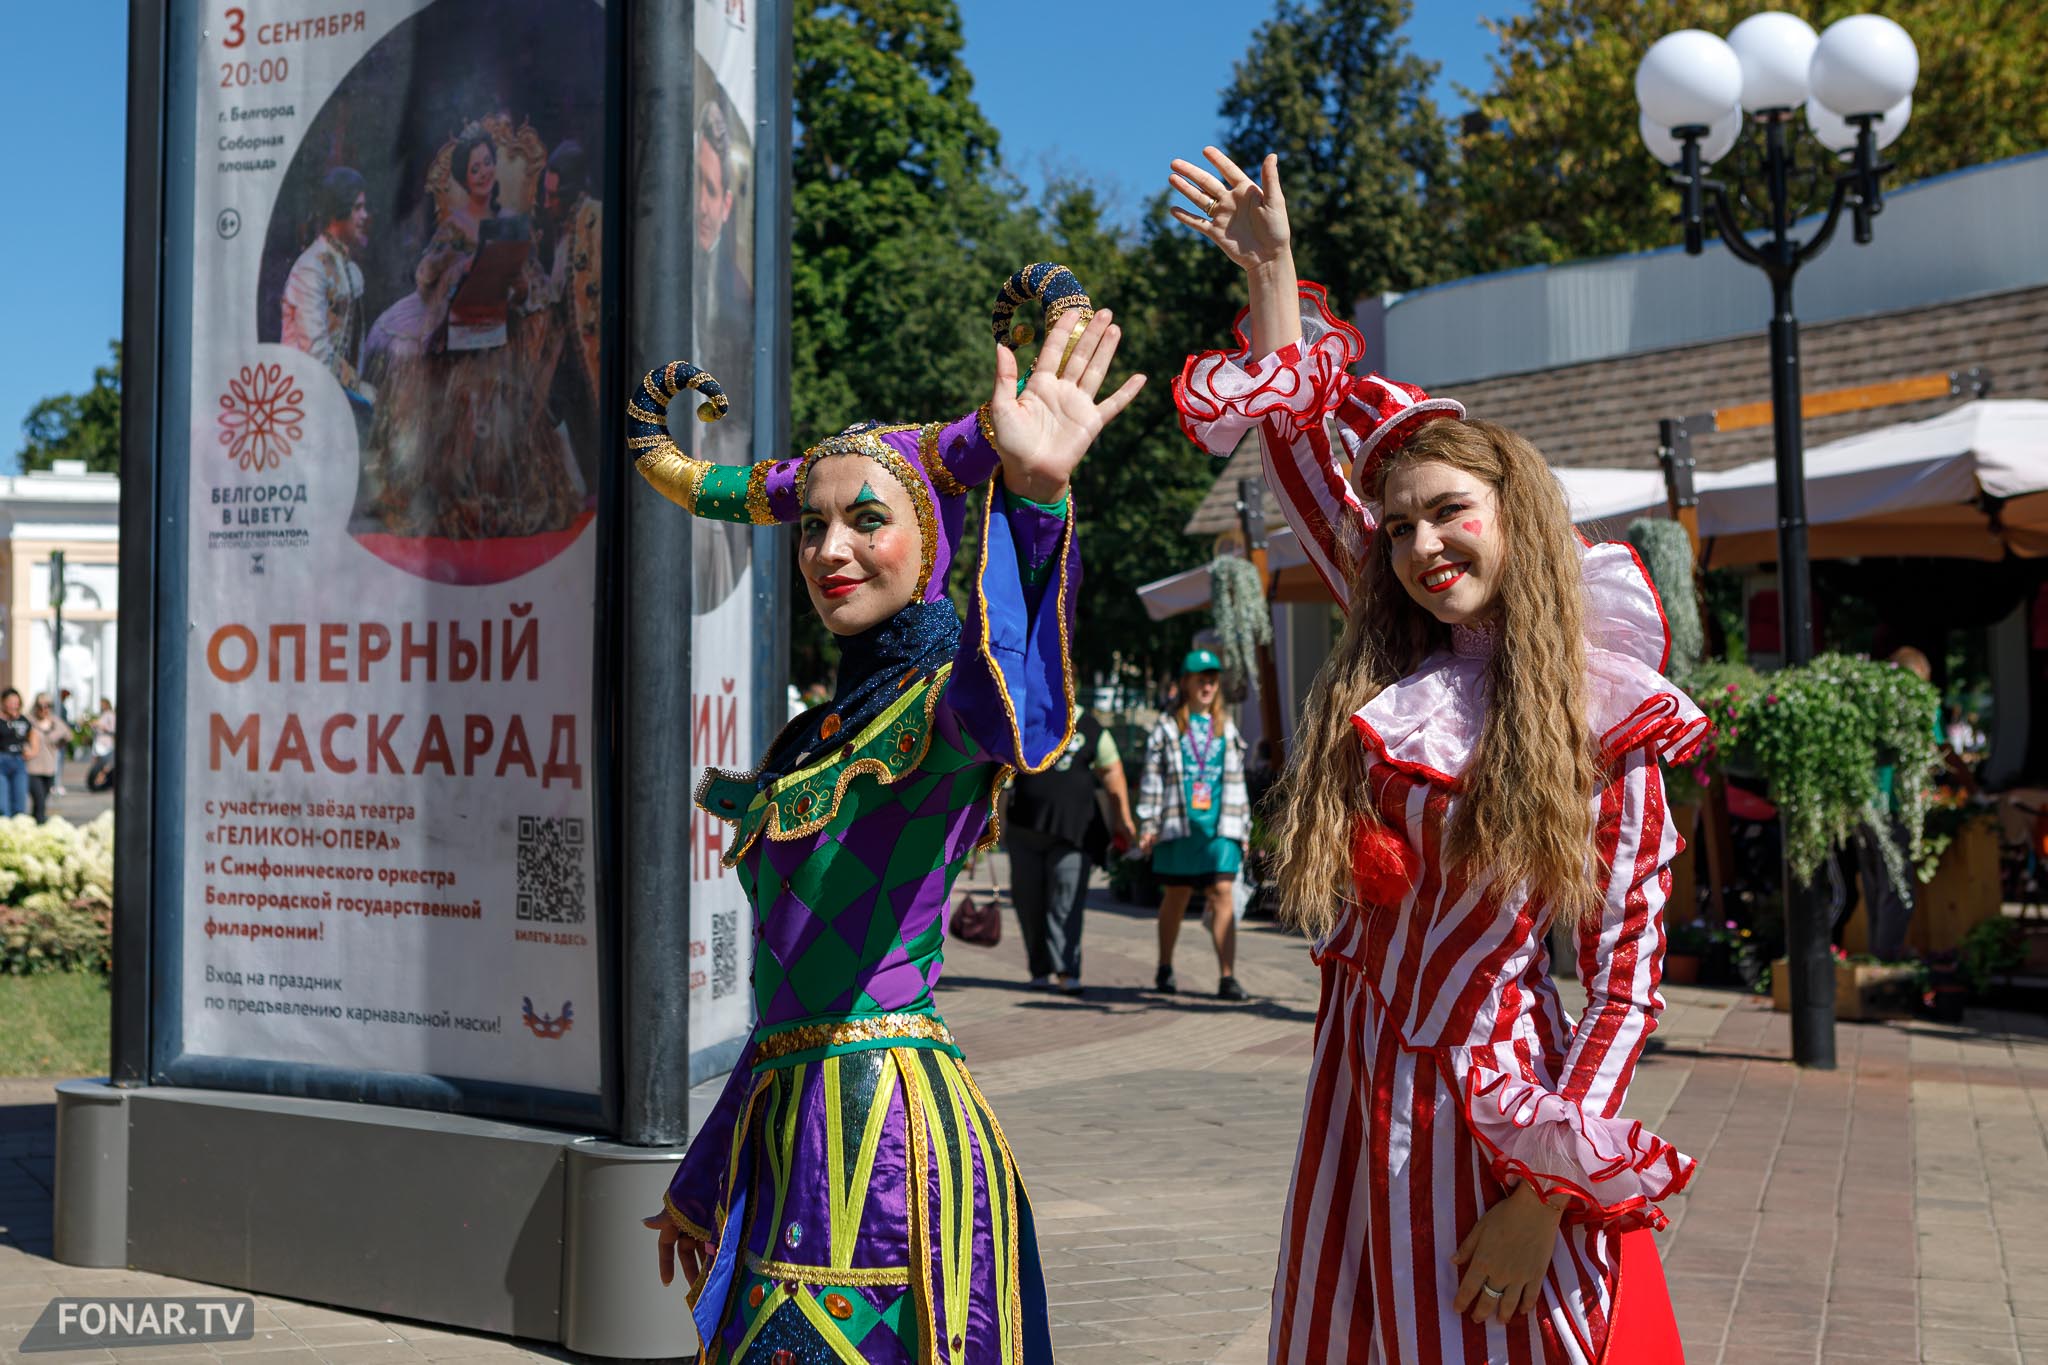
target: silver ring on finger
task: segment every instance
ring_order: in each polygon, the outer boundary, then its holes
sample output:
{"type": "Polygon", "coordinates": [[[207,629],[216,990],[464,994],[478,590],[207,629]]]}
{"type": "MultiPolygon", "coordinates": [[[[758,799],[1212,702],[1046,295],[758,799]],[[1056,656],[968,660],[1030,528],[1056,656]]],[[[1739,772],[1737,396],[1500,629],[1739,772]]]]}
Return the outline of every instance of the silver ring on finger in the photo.
{"type": "Polygon", "coordinates": [[[1481,1292],[1493,1300],[1499,1300],[1504,1297],[1505,1292],[1504,1288],[1496,1288],[1489,1282],[1482,1282],[1481,1292]]]}

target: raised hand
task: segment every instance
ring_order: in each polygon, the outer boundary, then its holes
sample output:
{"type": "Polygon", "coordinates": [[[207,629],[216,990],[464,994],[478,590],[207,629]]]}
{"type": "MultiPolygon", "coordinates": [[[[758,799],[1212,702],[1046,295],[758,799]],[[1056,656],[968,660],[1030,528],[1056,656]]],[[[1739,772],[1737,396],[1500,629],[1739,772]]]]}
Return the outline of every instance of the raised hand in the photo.
{"type": "Polygon", "coordinates": [[[1291,236],[1276,155],[1269,154],[1262,164],[1257,182],[1219,149],[1210,145],[1202,150],[1215,173],[1180,158],[1170,162],[1169,185],[1195,205],[1198,213],[1175,204],[1170,210],[1174,217],[1217,245],[1240,268],[1250,271],[1291,259],[1291,236]]]}
{"type": "Polygon", "coordinates": [[[1006,489],[1031,501],[1052,504],[1064,498],[1072,473],[1104,426],[1127,407],[1145,383],[1145,375],[1134,375],[1099,404],[1094,398],[1106,377],[1122,335],[1109,310],[1096,312],[1061,364],[1066,337],[1047,336],[1039,362],[1020,394],[1017,388],[1017,358],[1008,347],[997,346],[994,386],[988,408],[1006,489]]]}
{"type": "Polygon", "coordinates": [[[1210,145],[1203,150],[1215,173],[1184,160],[1173,160],[1168,184],[1202,209],[1199,214],[1176,205],[1170,209],[1175,218],[1215,244],[1247,274],[1252,355],[1263,356],[1302,338],[1291,235],[1276,155],[1268,154],[1261,165],[1259,181],[1255,181],[1219,149],[1210,145]]]}

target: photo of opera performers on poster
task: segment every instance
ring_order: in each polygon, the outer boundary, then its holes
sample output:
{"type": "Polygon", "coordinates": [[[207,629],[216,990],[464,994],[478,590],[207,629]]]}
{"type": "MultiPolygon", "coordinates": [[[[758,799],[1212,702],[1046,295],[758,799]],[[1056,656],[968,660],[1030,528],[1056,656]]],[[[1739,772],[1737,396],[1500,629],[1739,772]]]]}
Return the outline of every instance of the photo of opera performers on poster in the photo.
{"type": "MultiPolygon", "coordinates": [[[[694,333],[698,362],[713,373],[742,407],[740,419],[697,426],[697,456],[716,463],[749,465],[753,460],[750,419],[755,331],[753,305],[753,145],[743,118],[715,72],[700,56],[695,64],[694,255],[694,333]]],[[[694,614],[707,615],[735,592],[752,557],[750,528],[702,521],[693,526],[694,614]]]]}
{"type": "Polygon", "coordinates": [[[356,420],[356,457],[360,474],[349,532],[377,557],[429,580],[467,585],[507,581],[548,562],[575,540],[595,515],[601,403],[603,8],[580,0],[437,0],[378,42],[342,79],[292,161],[268,224],[257,301],[259,338],[299,348],[321,361],[347,396],[356,420]]]}

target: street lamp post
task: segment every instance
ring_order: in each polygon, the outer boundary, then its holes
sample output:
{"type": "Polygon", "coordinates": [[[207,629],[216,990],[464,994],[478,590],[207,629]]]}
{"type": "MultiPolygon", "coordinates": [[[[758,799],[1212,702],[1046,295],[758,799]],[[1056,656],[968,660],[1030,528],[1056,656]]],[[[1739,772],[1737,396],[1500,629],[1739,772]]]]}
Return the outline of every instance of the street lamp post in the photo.
{"type": "MultiPolygon", "coordinates": [[[[1699,30],[1672,32],[1651,45],[1635,75],[1642,139],[1684,196],[1680,215],[1688,255],[1703,251],[1708,219],[1732,255],[1762,269],[1771,284],[1773,308],[1769,327],[1778,518],[1780,620],[1785,663],[1802,664],[1812,657],[1812,611],[1805,509],[1798,336],[1792,285],[1798,269],[1827,246],[1846,207],[1859,245],[1871,241],[1871,220],[1882,210],[1880,151],[1897,137],[1908,119],[1919,60],[1911,38],[1894,21],[1870,14],[1843,19],[1819,35],[1797,16],[1772,11],[1747,18],[1724,40],[1699,30]],[[1805,241],[1794,239],[1793,181],[1800,171],[1791,126],[1802,111],[1815,140],[1850,164],[1835,175],[1824,219],[1805,241]],[[1744,113],[1761,132],[1761,198],[1707,177],[1707,169],[1733,149],[1742,134],[1744,113]],[[1737,218],[1738,201],[1761,213],[1766,221],[1750,227],[1737,218]]],[[[1796,876],[1787,862],[1783,876],[1794,1061],[1823,1070],[1834,1067],[1834,982],[1827,900],[1818,887],[1796,876]]]]}
{"type": "Polygon", "coordinates": [[[63,610],[65,599],[65,552],[61,549],[52,549],[50,560],[50,600],[53,616],[53,673],[51,687],[51,696],[53,707],[61,705],[62,683],[63,610]]]}

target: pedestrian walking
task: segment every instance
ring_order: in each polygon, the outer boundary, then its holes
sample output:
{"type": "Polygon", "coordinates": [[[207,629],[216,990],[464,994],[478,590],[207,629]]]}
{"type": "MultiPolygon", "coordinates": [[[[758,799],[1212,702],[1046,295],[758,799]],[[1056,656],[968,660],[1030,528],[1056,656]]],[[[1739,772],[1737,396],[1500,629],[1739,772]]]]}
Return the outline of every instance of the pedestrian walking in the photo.
{"type": "Polygon", "coordinates": [[[61,796],[67,792],[63,779],[65,764],[75,756],[74,728],[76,724],[71,689],[60,687],[54,708],[56,716],[63,727],[62,742],[57,746],[55,778],[51,789],[52,795],[61,796]]]}
{"type": "Polygon", "coordinates": [[[1153,875],[1164,891],[1158,919],[1158,960],[1154,989],[1165,994],[1179,990],[1173,960],[1182,920],[1197,891],[1201,894],[1219,964],[1218,998],[1242,1002],[1250,997],[1234,976],[1236,937],[1235,888],[1249,831],[1249,808],[1244,771],[1244,744],[1221,698],[1221,662],[1212,651],[1197,648],[1185,657],[1176,691],[1178,705],[1162,714],[1148,738],[1138,804],[1139,852],[1150,857],[1153,875]]]}
{"type": "Polygon", "coordinates": [[[1218,456],[1259,427],[1269,486],[1345,616],[1344,631],[1312,686],[1291,745],[1273,832],[1283,912],[1316,935],[1322,986],[1303,1131],[1285,1215],[1269,1345],[1274,1362],[1421,1361],[1477,1365],[1663,1365],[1683,1359],[1651,1232],[1667,1223],[1657,1205],[1689,1181],[1695,1164],[1659,1136],[1617,1116],[1658,1011],[1669,864],[1681,843],[1667,818],[1658,764],[1689,757],[1709,723],[1660,673],[1669,642],[1655,590],[1628,546],[1581,544],[1559,483],[1527,440],[1411,385],[1351,373],[1363,342],[1312,283],[1297,285],[1277,160],[1269,155],[1257,182],[1213,147],[1206,168],[1175,160],[1170,184],[1197,207],[1174,212],[1248,273],[1250,329],[1237,351],[1192,357],[1175,392],[1185,431],[1218,456]],[[1554,925],[1574,943],[1589,1008],[1575,1024],[1564,1010],[1544,942],[1554,925]]]}
{"type": "Polygon", "coordinates": [[[30,790],[27,762],[38,750],[38,737],[30,721],[23,713],[21,693],[10,686],[0,693],[0,817],[28,814],[30,790]]]}
{"type": "Polygon", "coordinates": [[[89,791],[107,790],[113,783],[116,752],[116,712],[110,700],[102,696],[99,702],[99,710],[92,723],[92,758],[88,768],[86,784],[89,791]]]}
{"type": "Polygon", "coordinates": [[[68,735],[67,729],[51,704],[47,694],[38,694],[32,704],[28,718],[35,735],[34,753],[26,759],[29,809],[38,825],[48,820],[48,803],[56,778],[62,746],[68,735]]]}
{"type": "Polygon", "coordinates": [[[1033,987],[1052,987],[1073,995],[1083,994],[1081,939],[1091,865],[1106,865],[1113,840],[1129,847],[1135,835],[1120,753],[1113,736],[1090,714],[1075,707],[1073,735],[1060,758],[1044,773],[1021,773],[1014,779],[1004,825],[1013,894],[1033,987]]]}
{"type": "Polygon", "coordinates": [[[1068,643],[1080,573],[1068,480],[1083,454],[1144,383],[1136,376],[1097,403],[1120,336],[1065,269],[1039,264],[1009,281],[993,332],[1007,338],[1011,308],[1029,296],[1044,300],[1046,333],[1072,353],[1048,345],[1020,391],[1015,354],[998,346],[990,399],[975,413],[927,426],[858,424],[792,458],[737,468],[691,459],[667,434],[668,403],[684,388],[715,418],[726,404],[714,381],[681,361],[644,377],[627,415],[638,472],[694,516],[748,524],[797,522],[797,564],[813,610],[841,645],[835,696],[787,725],[751,773],[708,772],[695,795],[701,810],[732,825],[724,859],[753,903],[755,1028],[707,1122],[696,1134],[652,1218],[663,1282],[682,1260],[705,1358],[726,1365],[781,1365],[785,1361],[1050,1363],[1050,1319],[1029,1202],[1011,1150],[932,997],[943,968],[949,900],[961,861],[988,836],[1005,770],[1042,771],[1067,750],[1075,681],[1068,643]],[[967,582],[967,625],[947,592],[973,488],[985,484],[967,582]]]}

